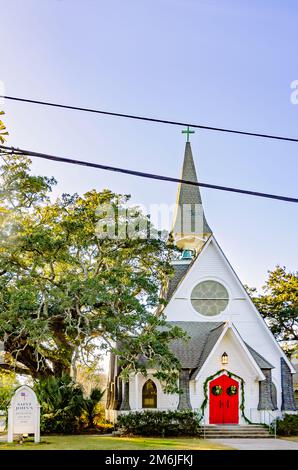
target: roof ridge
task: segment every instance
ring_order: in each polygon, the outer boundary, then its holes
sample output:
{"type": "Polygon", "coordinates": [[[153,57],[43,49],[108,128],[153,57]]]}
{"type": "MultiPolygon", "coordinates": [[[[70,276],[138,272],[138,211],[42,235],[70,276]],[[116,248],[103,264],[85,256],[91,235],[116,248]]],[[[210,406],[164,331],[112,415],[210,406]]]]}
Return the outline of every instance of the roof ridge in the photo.
{"type": "MultiPolygon", "coordinates": [[[[207,345],[209,337],[210,337],[211,332],[215,331],[218,328],[223,326],[224,324],[224,322],[221,322],[221,324],[214,328],[210,330],[206,336],[203,347],[202,348],[201,353],[198,360],[197,364],[197,368],[199,366],[201,359],[205,350],[205,346],[207,345]]],[[[211,350],[212,351],[215,345],[214,345],[211,350]]],[[[209,356],[208,354],[207,358],[209,356]]],[[[211,323],[213,322],[208,322],[211,323]]]]}
{"type": "Polygon", "coordinates": [[[244,343],[248,348],[251,352],[252,351],[258,356],[265,362],[269,365],[272,367],[270,368],[275,368],[266,358],[257,351],[254,348],[244,341],[244,343]]]}
{"type": "Polygon", "coordinates": [[[215,327],[214,328],[210,330],[209,334],[213,331],[222,326],[227,323],[225,322],[220,322],[220,324],[215,327]]]}

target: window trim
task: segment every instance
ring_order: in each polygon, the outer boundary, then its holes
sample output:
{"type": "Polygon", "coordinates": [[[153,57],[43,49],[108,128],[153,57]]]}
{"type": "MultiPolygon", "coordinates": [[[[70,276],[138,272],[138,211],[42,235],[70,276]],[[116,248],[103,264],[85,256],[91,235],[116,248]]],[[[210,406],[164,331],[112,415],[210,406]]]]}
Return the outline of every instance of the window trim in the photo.
{"type": "Polygon", "coordinates": [[[199,279],[194,282],[193,282],[188,294],[188,301],[190,305],[192,310],[203,319],[205,320],[209,318],[209,319],[218,318],[223,315],[227,313],[230,307],[232,298],[230,289],[229,288],[224,280],[218,277],[212,276],[207,276],[199,279]],[[224,310],[223,310],[219,313],[215,315],[209,316],[202,313],[201,313],[195,309],[192,303],[191,296],[193,289],[199,284],[206,281],[214,281],[218,283],[223,285],[227,291],[228,295],[228,301],[227,305],[224,310]]]}
{"type": "Polygon", "coordinates": [[[142,409],[157,409],[157,396],[158,392],[157,390],[157,386],[154,381],[150,378],[146,380],[142,387],[142,409]],[[144,398],[147,398],[145,397],[144,396],[144,391],[145,387],[149,382],[153,384],[156,393],[154,395],[153,393],[154,401],[154,405],[152,406],[144,406],[144,398]]]}

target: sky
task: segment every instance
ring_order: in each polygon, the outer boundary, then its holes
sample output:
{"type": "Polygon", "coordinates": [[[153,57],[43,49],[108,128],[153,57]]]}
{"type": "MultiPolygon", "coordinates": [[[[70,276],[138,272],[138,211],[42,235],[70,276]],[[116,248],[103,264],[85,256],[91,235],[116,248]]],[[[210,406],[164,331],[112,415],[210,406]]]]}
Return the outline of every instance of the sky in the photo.
{"type": "MultiPolygon", "coordinates": [[[[192,122],[203,125],[298,137],[298,106],[291,101],[291,83],[298,78],[298,13],[296,0],[237,0],[84,0],[0,0],[1,23],[0,60],[0,84],[7,95],[164,119],[192,122]]],[[[0,106],[6,113],[5,122],[10,133],[8,144],[26,149],[176,177],[180,175],[185,142],[179,127],[130,120],[51,108],[5,100],[0,106]]],[[[298,269],[298,205],[217,191],[201,189],[207,220],[221,246],[243,283],[260,288],[267,278],[267,271],[280,264],[293,271],[298,269]]],[[[190,138],[199,180],[204,182],[297,197],[298,144],[199,130],[190,138]]],[[[173,204],[176,198],[177,184],[149,180],[58,163],[35,160],[32,165],[32,172],[55,177],[58,181],[53,197],[65,192],[82,194],[91,189],[109,188],[118,193],[131,194],[132,202],[148,207],[152,204],[173,204]]]]}

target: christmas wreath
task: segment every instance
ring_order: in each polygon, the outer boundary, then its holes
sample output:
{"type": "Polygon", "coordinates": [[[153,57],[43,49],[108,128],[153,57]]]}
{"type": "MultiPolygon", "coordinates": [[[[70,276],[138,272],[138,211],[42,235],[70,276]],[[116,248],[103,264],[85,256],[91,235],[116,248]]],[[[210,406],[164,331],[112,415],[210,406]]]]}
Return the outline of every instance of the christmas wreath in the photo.
{"type": "Polygon", "coordinates": [[[237,394],[238,392],[238,387],[234,385],[230,386],[227,389],[227,393],[229,396],[233,396],[237,394]]]}
{"type": "Polygon", "coordinates": [[[211,390],[213,395],[214,395],[218,396],[222,394],[223,390],[221,386],[220,385],[217,385],[213,386],[211,390]]]}

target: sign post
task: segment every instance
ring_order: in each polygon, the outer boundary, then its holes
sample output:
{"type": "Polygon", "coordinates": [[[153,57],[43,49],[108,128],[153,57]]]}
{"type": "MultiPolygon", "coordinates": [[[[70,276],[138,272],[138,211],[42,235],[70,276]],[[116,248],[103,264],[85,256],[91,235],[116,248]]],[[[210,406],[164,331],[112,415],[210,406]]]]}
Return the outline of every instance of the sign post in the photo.
{"type": "Polygon", "coordinates": [[[36,443],[40,442],[40,407],[35,392],[28,386],[25,385],[18,388],[12,398],[8,411],[8,436],[7,441],[12,443],[14,434],[34,434],[36,443]]]}

